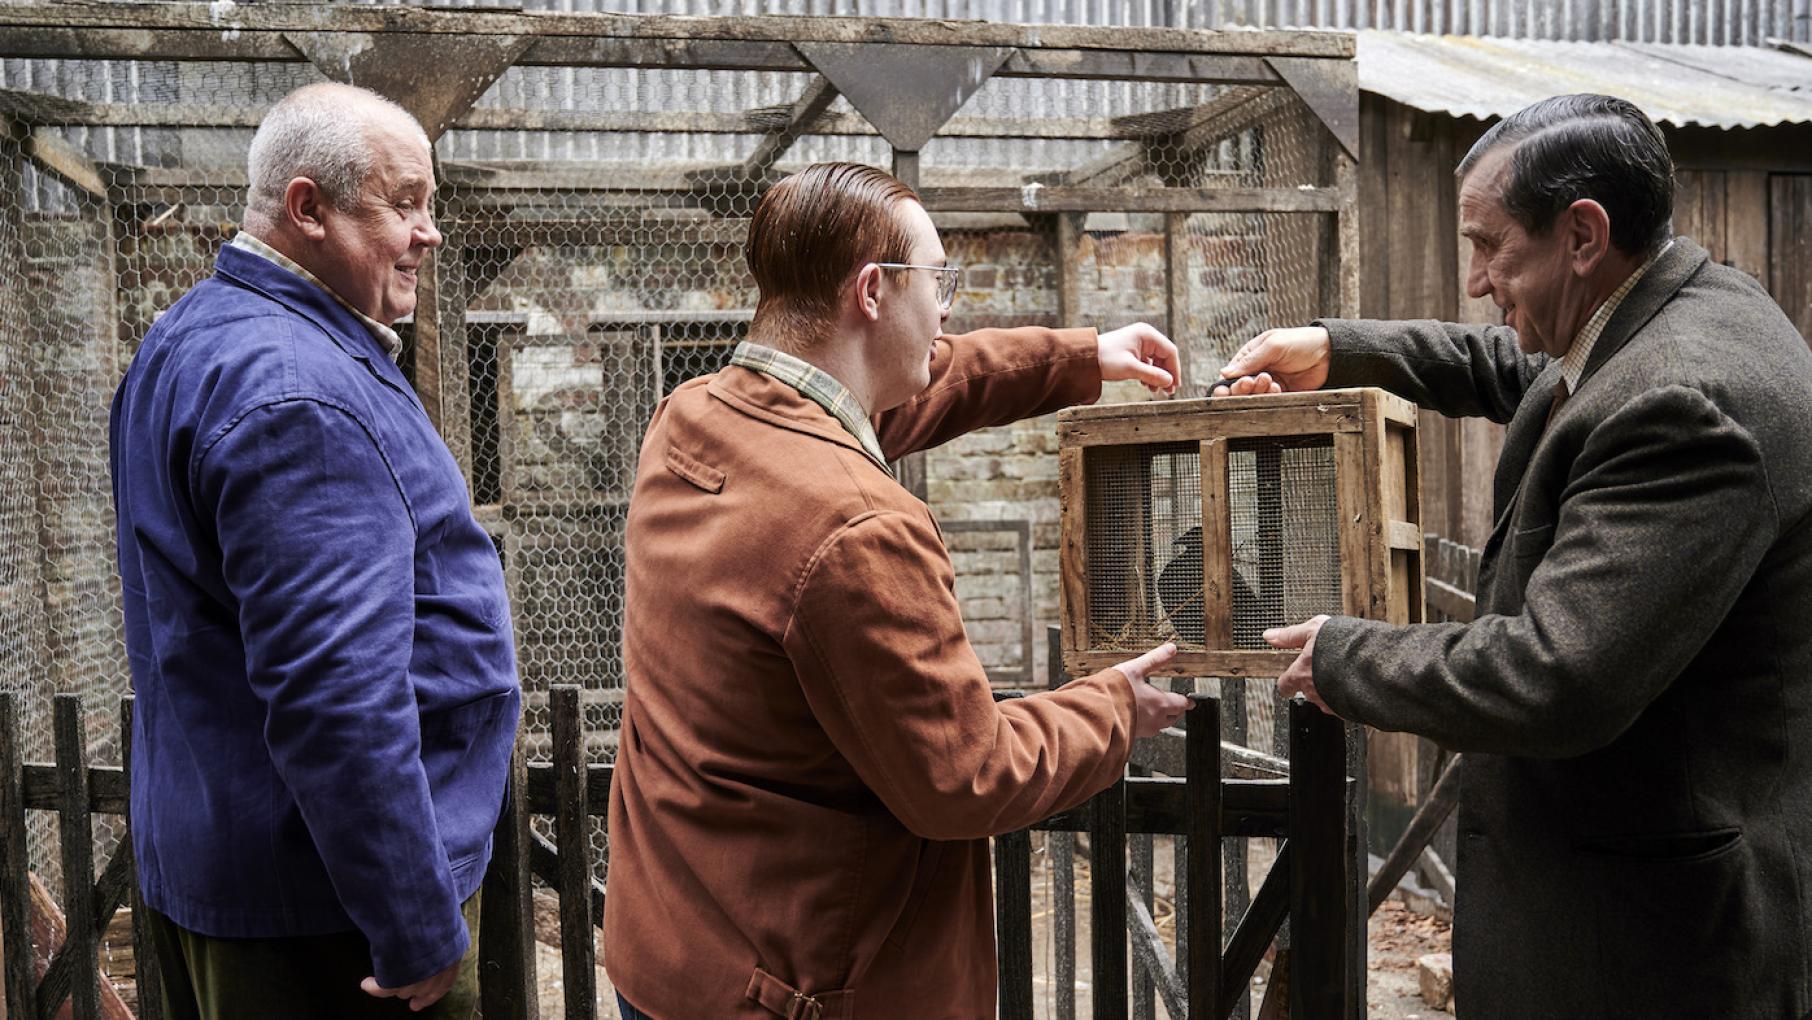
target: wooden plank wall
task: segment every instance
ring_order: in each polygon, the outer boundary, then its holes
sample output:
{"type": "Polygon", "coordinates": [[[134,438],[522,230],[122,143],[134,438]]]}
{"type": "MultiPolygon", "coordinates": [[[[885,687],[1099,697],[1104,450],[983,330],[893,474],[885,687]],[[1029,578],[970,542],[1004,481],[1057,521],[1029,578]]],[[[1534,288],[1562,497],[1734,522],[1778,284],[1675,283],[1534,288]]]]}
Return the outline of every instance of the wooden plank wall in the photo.
{"type": "MultiPolygon", "coordinates": [[[[1376,95],[1363,94],[1361,105],[1362,142],[1360,170],[1361,262],[1361,315],[1370,318],[1433,318],[1449,321],[1501,321],[1490,300],[1472,301],[1463,292],[1466,246],[1458,234],[1453,168],[1484,128],[1475,122],[1425,114],[1376,95]]],[[[1422,469],[1423,528],[1471,545],[1482,545],[1491,527],[1490,477],[1502,439],[1502,428],[1482,420],[1454,421],[1425,410],[1418,425],[1422,469]]]]}
{"type": "MultiPolygon", "coordinates": [[[[1451,171],[1486,127],[1478,121],[1425,113],[1372,94],[1361,95],[1360,213],[1362,220],[1361,314],[1370,318],[1435,318],[1449,321],[1498,322],[1502,319],[1491,300],[1467,298],[1464,279],[1470,246],[1457,235],[1457,188],[1451,171]]],[[[1785,128],[1780,149],[1732,132],[1724,150],[1701,132],[1668,132],[1671,144],[1679,153],[1674,229],[1705,246],[1711,257],[1749,272],[1767,287],[1805,337],[1812,338],[1812,151],[1802,157],[1803,167],[1782,159],[1803,135],[1785,128]]],[[[1422,452],[1425,529],[1470,546],[1482,548],[1492,527],[1490,477],[1502,444],[1502,427],[1482,420],[1455,422],[1424,411],[1418,431],[1422,452]]]]}
{"type": "Polygon", "coordinates": [[[1812,342],[1812,173],[1800,174],[1775,174],[1770,177],[1769,241],[1771,246],[1768,282],[1770,291],[1782,305],[1803,336],[1812,342]]]}

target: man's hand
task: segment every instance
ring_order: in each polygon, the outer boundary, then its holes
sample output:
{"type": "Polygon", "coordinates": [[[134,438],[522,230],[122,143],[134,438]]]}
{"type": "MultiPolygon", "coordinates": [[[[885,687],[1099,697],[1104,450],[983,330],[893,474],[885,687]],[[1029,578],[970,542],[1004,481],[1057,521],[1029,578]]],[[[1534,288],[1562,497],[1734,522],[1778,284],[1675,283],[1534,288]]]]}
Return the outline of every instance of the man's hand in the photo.
{"type": "Polygon", "coordinates": [[[379,986],[375,977],[367,976],[360,984],[366,993],[375,997],[389,997],[405,999],[411,1011],[419,1012],[435,1004],[452,988],[457,978],[461,961],[456,961],[450,967],[428,978],[400,988],[388,989],[379,986]]]}
{"type": "Polygon", "coordinates": [[[1174,643],[1166,643],[1132,660],[1120,663],[1114,667],[1125,675],[1131,684],[1135,695],[1134,738],[1141,739],[1153,736],[1177,722],[1193,703],[1185,696],[1163,690],[1147,682],[1146,677],[1153,671],[1161,668],[1173,659],[1177,650],[1174,643]]]}
{"type": "Polygon", "coordinates": [[[1132,379],[1141,382],[1154,393],[1174,393],[1179,382],[1180,369],[1177,348],[1165,335],[1147,323],[1139,322],[1098,335],[1098,359],[1101,377],[1104,382],[1132,379]]]}
{"type": "Polygon", "coordinates": [[[1301,648],[1300,654],[1278,678],[1278,692],[1281,697],[1290,698],[1300,694],[1326,714],[1334,715],[1319,695],[1313,676],[1313,657],[1315,641],[1321,627],[1330,618],[1326,615],[1318,615],[1302,623],[1290,627],[1274,628],[1264,631],[1263,638],[1276,649],[1301,648]]]}
{"type": "Polygon", "coordinates": [[[1325,327],[1309,326],[1266,330],[1249,341],[1220,372],[1223,381],[1213,388],[1212,396],[1243,395],[1317,390],[1327,382],[1330,356],[1330,339],[1325,327]]]}

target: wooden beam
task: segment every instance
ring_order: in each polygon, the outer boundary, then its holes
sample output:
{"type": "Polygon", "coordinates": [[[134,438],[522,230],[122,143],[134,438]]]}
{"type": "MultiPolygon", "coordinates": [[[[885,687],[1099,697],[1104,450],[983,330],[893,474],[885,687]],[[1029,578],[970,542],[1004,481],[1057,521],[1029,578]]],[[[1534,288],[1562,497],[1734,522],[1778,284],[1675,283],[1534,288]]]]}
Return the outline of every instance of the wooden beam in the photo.
{"type": "Polygon", "coordinates": [[[812,79],[788,110],[784,123],[769,132],[736,171],[744,179],[758,179],[765,176],[801,135],[813,132],[819,120],[840,93],[822,74],[812,79]]]}
{"type": "MultiPolygon", "coordinates": [[[[24,155],[43,170],[58,180],[103,202],[108,200],[109,190],[104,176],[98,164],[52,129],[40,126],[31,128],[23,138],[21,147],[24,155]]],[[[5,118],[0,116],[0,130],[4,129],[5,118]]]]}
{"type": "Polygon", "coordinates": [[[1031,213],[1111,211],[1142,212],[1334,212],[1340,208],[1342,193],[1328,188],[1103,188],[1033,185],[1004,188],[926,188],[921,193],[928,211],[1012,211],[1031,213]]]}
{"type": "Polygon", "coordinates": [[[297,32],[401,33],[757,42],[864,42],[1120,51],[1133,71],[1159,54],[1279,56],[1350,58],[1356,49],[1352,34],[1316,31],[1235,31],[1016,24],[901,18],[758,16],[713,18],[429,8],[412,6],[247,4],[224,10],[215,4],[139,2],[101,4],[0,4],[0,28],[94,30],[116,29],[153,34],[166,30],[205,33],[235,43],[268,33],[297,32]]]}

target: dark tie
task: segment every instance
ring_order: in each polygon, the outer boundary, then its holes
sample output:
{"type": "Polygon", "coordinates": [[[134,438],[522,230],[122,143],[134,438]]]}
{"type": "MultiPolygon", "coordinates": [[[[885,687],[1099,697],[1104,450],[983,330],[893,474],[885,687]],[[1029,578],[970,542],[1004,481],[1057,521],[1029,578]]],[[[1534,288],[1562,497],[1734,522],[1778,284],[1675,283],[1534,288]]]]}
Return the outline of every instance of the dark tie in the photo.
{"type": "Polygon", "coordinates": [[[1543,434],[1551,426],[1562,406],[1569,397],[1570,393],[1564,378],[1555,384],[1552,398],[1543,429],[1543,434]]]}

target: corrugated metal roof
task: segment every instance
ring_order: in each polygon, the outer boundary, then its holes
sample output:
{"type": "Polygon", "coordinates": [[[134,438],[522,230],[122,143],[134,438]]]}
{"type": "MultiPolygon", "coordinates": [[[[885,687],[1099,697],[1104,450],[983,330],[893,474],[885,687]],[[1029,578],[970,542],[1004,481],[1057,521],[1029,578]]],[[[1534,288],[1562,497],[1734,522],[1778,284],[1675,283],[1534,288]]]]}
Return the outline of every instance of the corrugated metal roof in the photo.
{"type": "Polygon", "coordinates": [[[1358,61],[1361,88],[1422,110],[1483,119],[1508,115],[1540,99],[1562,93],[1595,92],[1629,99],[1656,121],[1673,126],[1750,127],[1812,123],[1812,57],[1772,48],[1609,42],[1565,42],[1415,35],[1378,31],[1359,32],[1358,61]]]}

